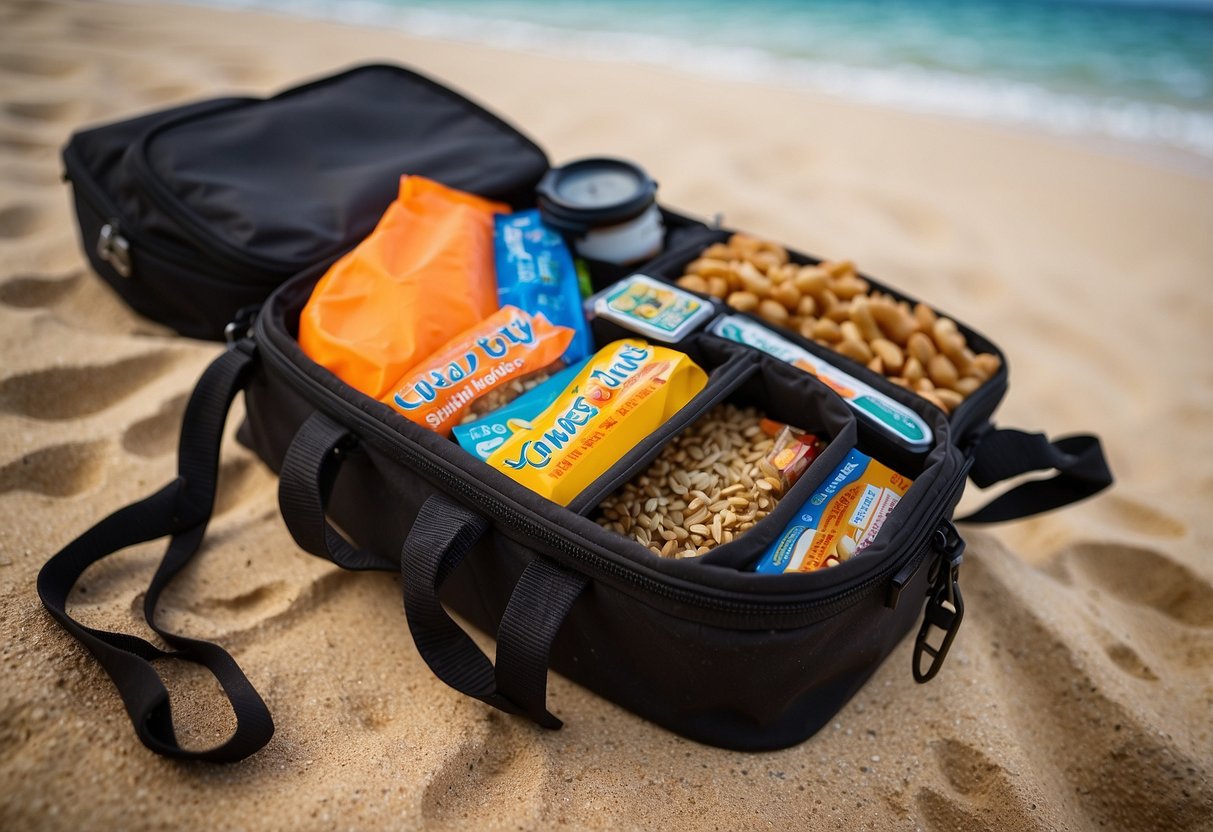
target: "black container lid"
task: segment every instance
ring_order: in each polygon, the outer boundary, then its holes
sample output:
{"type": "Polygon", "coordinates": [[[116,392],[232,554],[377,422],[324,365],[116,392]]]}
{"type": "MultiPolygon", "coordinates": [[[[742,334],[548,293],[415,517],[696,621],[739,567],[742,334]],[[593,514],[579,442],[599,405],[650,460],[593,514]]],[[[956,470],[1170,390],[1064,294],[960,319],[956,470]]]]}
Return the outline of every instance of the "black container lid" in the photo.
{"type": "Polygon", "coordinates": [[[539,208],[545,222],[563,233],[580,236],[594,228],[614,226],[629,221],[643,214],[655,201],[657,184],[640,166],[625,160],[611,157],[586,157],[549,170],[536,187],[539,208]]]}

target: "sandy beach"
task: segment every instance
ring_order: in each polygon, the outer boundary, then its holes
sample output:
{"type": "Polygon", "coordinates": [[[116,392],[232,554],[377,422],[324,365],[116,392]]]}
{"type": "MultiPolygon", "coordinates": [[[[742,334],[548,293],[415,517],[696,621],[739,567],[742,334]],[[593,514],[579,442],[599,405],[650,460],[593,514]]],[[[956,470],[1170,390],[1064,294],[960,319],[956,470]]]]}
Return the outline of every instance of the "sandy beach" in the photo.
{"type": "MultiPolygon", "coordinates": [[[[853,105],[801,92],[708,80],[647,66],[562,58],[410,38],[402,33],[219,9],[11,0],[0,9],[0,511],[0,829],[549,829],[922,829],[926,830],[1213,829],[1213,336],[1213,177],[1116,148],[853,105]],[[228,767],[172,763],[140,745],[107,676],[40,606],[33,584],[44,559],[105,514],[156,489],[174,475],[176,436],[188,390],[220,346],[181,339],[126,309],[83,260],[58,153],[73,129],[190,99],[236,92],[269,93],[302,79],[372,59],[408,64],[455,86],[523,128],[557,161],[604,151],[641,161],[660,182],[662,201],[830,257],[853,257],[863,270],[934,303],[995,339],[1009,356],[1012,386],[999,422],[1027,429],[1100,433],[1119,482],[1109,492],[1071,509],[993,529],[961,528],[969,544],[961,578],[969,611],[945,669],[926,687],[913,683],[907,640],[827,728],[801,746],[764,755],[728,752],[685,741],[553,675],[549,706],[567,725],[551,733],[460,696],[432,676],[409,640],[395,576],[344,573],[296,548],[277,513],[277,479],[233,437],[238,418],[229,419],[217,512],[204,551],[161,602],[162,621],[230,649],[275,713],[276,737],[250,761],[228,767]]],[[[72,601],[78,619],[104,628],[132,631],[162,543],[134,547],[89,571],[72,601]]],[[[197,748],[219,741],[231,727],[208,677],[169,665],[179,735],[197,748]]]]}

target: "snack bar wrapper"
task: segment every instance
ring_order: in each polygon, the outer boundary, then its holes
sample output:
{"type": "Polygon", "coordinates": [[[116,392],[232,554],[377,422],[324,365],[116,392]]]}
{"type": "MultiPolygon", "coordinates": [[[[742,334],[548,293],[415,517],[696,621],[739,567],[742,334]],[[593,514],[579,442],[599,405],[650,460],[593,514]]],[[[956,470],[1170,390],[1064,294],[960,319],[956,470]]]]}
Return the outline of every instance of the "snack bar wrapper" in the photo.
{"type": "Polygon", "coordinates": [[[453,427],[453,435],[461,447],[484,461],[518,429],[529,427],[532,419],[553,403],[563,392],[588,362],[588,357],[560,371],[510,402],[473,421],[467,421],[453,427]]]}
{"type": "Polygon", "coordinates": [[[707,374],[685,354],[634,338],[614,342],[598,351],[559,398],[533,420],[529,429],[516,430],[486,461],[539,494],[565,506],[624,455],[662,425],[706,386],[707,374]]]}
{"type": "Polygon", "coordinates": [[[797,515],[770,546],[755,568],[758,573],[808,572],[819,568],[835,566],[858,554],[871,544],[912,483],[910,479],[892,470],[858,450],[852,448],[846,457],[814,491],[801,507],[797,515]]]}
{"type": "Polygon", "coordinates": [[[566,365],[575,363],[593,353],[593,343],[583,309],[578,273],[571,255],[560,234],[544,224],[537,208],[495,217],[494,249],[498,295],[501,305],[514,305],[532,314],[542,314],[552,323],[572,329],[575,333],[563,358],[566,365]]]}
{"type": "Polygon", "coordinates": [[[473,401],[512,382],[547,368],[559,359],[573,336],[572,329],[552,325],[541,315],[533,316],[515,307],[506,306],[480,323],[454,337],[429,357],[405,373],[382,400],[416,423],[447,437],[473,401]]]}

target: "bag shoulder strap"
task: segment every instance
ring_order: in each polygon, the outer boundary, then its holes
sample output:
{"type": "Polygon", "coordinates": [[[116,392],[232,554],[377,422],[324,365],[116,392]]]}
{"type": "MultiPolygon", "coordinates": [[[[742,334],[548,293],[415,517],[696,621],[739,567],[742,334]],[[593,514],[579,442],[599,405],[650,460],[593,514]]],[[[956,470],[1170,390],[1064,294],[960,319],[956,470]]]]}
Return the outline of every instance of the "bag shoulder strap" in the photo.
{"type": "Polygon", "coordinates": [[[1001,494],[981,508],[956,522],[991,523],[1021,518],[1068,505],[1094,495],[1112,484],[1113,477],[1098,437],[1091,435],[1071,435],[1051,441],[1043,434],[1010,429],[992,429],[982,436],[976,450],[969,476],[981,489],[1026,473],[1053,471],[1053,476],[1025,481],[1001,494]]]}
{"type": "Polygon", "coordinates": [[[36,583],[41,602],[62,627],[90,651],[116,685],[139,739],[150,749],[168,757],[219,762],[243,760],[264,746],[273,734],[273,721],[265,704],[232,657],[216,644],[171,633],[156,624],[155,613],[160,594],[197,552],[212,514],[217,482],[220,445],[228,411],[237,392],[246,386],[255,360],[255,348],[250,340],[238,341],[207,368],[193,392],[185,411],[178,455],[178,476],[155,494],[114,512],[64,547],[44,564],[36,583]],[[125,547],[170,535],[168,546],[144,597],[144,614],[149,626],[173,649],[164,650],[138,636],[86,627],[70,616],[65,605],[73,587],[88,567],[125,547]],[[197,751],[181,747],[173,729],[168,691],[151,661],[164,658],[180,659],[204,666],[216,677],[236,716],[236,731],[221,745],[197,751]]]}

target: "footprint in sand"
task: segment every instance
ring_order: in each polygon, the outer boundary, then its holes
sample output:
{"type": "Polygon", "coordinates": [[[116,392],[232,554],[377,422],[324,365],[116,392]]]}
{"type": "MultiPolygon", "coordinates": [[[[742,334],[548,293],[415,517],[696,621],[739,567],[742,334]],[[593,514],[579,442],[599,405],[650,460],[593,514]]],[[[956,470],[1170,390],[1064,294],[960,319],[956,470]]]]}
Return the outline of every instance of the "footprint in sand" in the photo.
{"type": "Polygon", "coordinates": [[[6,3],[0,6],[0,21],[10,24],[32,20],[45,15],[58,13],[55,7],[44,0],[6,0],[6,3]]]}
{"type": "MultiPolygon", "coordinates": [[[[1085,606],[1084,598],[1091,587],[1138,606],[1167,644],[1194,632],[1180,625],[1201,621],[1191,605],[1207,602],[1208,586],[1179,566],[1144,550],[1112,544],[1085,545],[1088,551],[1064,553],[1072,583],[1060,583],[1005,552],[984,551],[965,561],[965,584],[972,611],[966,618],[967,637],[990,650],[990,683],[1001,688],[1003,731],[1026,740],[1020,747],[1046,800],[1069,817],[1066,826],[1144,829],[1197,829],[1213,810],[1213,800],[1198,743],[1162,730],[1135,698],[1140,694],[1153,700],[1188,696],[1187,679],[1195,669],[1178,656],[1155,649],[1148,652],[1159,663],[1149,668],[1128,641],[1116,638],[1085,606]],[[1107,653],[1108,663],[1091,660],[1093,641],[1107,653]],[[1198,587],[1187,595],[1180,593],[1180,580],[1198,587]],[[1122,672],[1134,677],[1134,684],[1126,684],[1122,672]],[[1143,585],[1133,586],[1132,575],[1143,585]],[[1077,759],[1073,749],[1084,749],[1077,759]]],[[[1104,604],[1101,615],[1136,633],[1132,607],[1104,604]]],[[[941,828],[982,827],[942,815],[941,828]]]]}
{"type": "Polygon", "coordinates": [[[36,206],[28,203],[18,203],[0,207],[0,240],[21,238],[35,234],[45,229],[51,223],[51,218],[36,206]]]}
{"type": "Polygon", "coordinates": [[[1156,682],[1159,678],[1150,667],[1133,648],[1121,641],[1113,641],[1105,645],[1105,651],[1111,661],[1124,672],[1137,678],[1147,681],[1156,682]]]}
{"type": "Polygon", "coordinates": [[[40,161],[44,159],[52,159],[55,155],[55,146],[51,141],[23,133],[6,129],[0,135],[0,153],[7,153],[17,155],[28,161],[40,161]]]}
{"type": "Polygon", "coordinates": [[[31,452],[0,467],[0,492],[25,491],[53,497],[69,497],[92,489],[103,480],[107,454],[105,441],[67,443],[48,446],[31,452]]]}
{"type": "Polygon", "coordinates": [[[535,728],[524,722],[490,711],[485,714],[485,721],[477,725],[478,735],[469,737],[444,761],[426,785],[422,800],[422,816],[426,824],[438,828],[530,828],[539,820],[548,768],[543,753],[530,738],[535,728]]]}
{"type": "MultiPolygon", "coordinates": [[[[162,602],[162,609],[170,615],[174,607],[189,613],[195,622],[204,622],[207,638],[222,639],[226,646],[238,647],[262,641],[267,627],[291,627],[297,622],[310,620],[315,610],[345,588],[355,585],[360,576],[334,568],[325,571],[297,571],[284,578],[269,580],[258,585],[236,587],[230,596],[186,592],[179,596],[167,594],[162,602]]],[[[132,603],[132,612],[141,616],[142,593],[132,603]]],[[[224,535],[210,535],[210,546],[220,542],[224,535]]],[[[191,625],[196,632],[202,632],[195,626],[191,625]]]]}
{"type": "Polygon", "coordinates": [[[0,73],[26,77],[60,79],[68,77],[79,71],[84,64],[76,60],[53,55],[36,53],[0,52],[0,73]]]}
{"type": "Polygon", "coordinates": [[[1142,500],[1113,493],[1105,495],[1091,504],[1091,509],[1099,514],[1100,519],[1104,519],[1117,527],[1133,533],[1163,538],[1183,538],[1189,531],[1186,523],[1163,509],[1142,500]]]}
{"type": "Polygon", "coordinates": [[[181,394],[161,403],[156,413],[130,425],[122,435],[122,446],[128,452],[140,457],[151,458],[166,454],[176,449],[184,411],[188,398],[188,394],[181,394]]]}
{"type": "Polygon", "coordinates": [[[0,303],[13,308],[47,310],[59,321],[77,330],[110,334],[168,334],[167,328],[141,317],[122,302],[116,293],[94,276],[76,267],[60,276],[19,276],[0,282],[0,303]]]}
{"type": "Polygon", "coordinates": [[[83,417],[102,411],[118,403],[166,373],[180,358],[177,352],[161,350],[115,361],[107,364],[75,367],[54,367],[16,375],[0,381],[0,411],[41,420],[61,420],[83,417]]]}
{"type": "Polygon", "coordinates": [[[43,123],[73,123],[77,121],[80,110],[79,106],[76,102],[63,100],[17,100],[3,103],[0,108],[5,114],[22,120],[43,123]]]}
{"type": "Polygon", "coordinates": [[[52,307],[58,304],[71,292],[78,287],[85,273],[78,270],[61,277],[47,277],[17,276],[0,283],[0,303],[15,308],[37,308],[52,307]]]}
{"type": "Polygon", "coordinates": [[[1118,543],[1076,543],[1058,555],[1056,568],[1070,581],[1087,585],[1131,604],[1150,608],[1185,625],[1202,628],[1213,627],[1213,586],[1180,563],[1148,548],[1118,543]]]}
{"type": "Polygon", "coordinates": [[[953,794],[925,786],[916,793],[915,800],[924,828],[940,832],[955,830],[998,830],[1010,827],[1030,828],[1034,825],[1028,806],[1012,788],[1007,772],[978,749],[958,740],[946,739],[931,744],[932,751],[945,781],[953,794]]]}
{"type": "Polygon", "coordinates": [[[246,450],[242,455],[225,459],[220,466],[216,497],[214,507],[214,516],[219,516],[248,503],[249,498],[259,490],[276,493],[276,481],[261,463],[253,459],[246,450]]]}
{"type": "MultiPolygon", "coordinates": [[[[283,615],[300,595],[307,595],[305,591],[285,580],[274,580],[251,588],[247,588],[226,597],[205,596],[189,598],[185,606],[191,613],[205,620],[207,627],[222,635],[226,643],[231,644],[233,637],[240,634],[246,634],[283,615]]],[[[143,598],[141,593],[132,609],[134,614],[141,615],[143,598]]],[[[167,613],[172,604],[172,597],[166,597],[163,607],[167,613]]]]}

